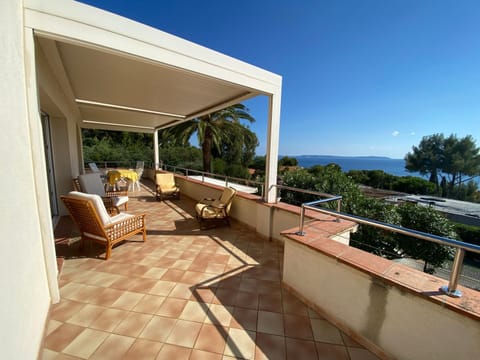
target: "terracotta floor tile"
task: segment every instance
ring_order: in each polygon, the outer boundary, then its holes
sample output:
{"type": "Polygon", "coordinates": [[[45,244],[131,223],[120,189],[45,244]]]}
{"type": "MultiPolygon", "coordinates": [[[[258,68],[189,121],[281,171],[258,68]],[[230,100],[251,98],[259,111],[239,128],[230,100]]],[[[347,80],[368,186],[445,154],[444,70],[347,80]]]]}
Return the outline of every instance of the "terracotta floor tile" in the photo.
{"type": "Polygon", "coordinates": [[[45,335],[47,336],[63,324],[64,323],[56,320],[51,319],[49,320],[48,321],[45,330],[45,335]]]}
{"type": "Polygon", "coordinates": [[[91,304],[88,304],[70,318],[65,322],[76,325],[87,327],[95,321],[107,308],[91,304]]]}
{"type": "Polygon", "coordinates": [[[259,295],[256,293],[250,292],[238,291],[236,297],[235,304],[238,308],[239,307],[257,310],[258,309],[259,299],[259,295]]]}
{"type": "Polygon", "coordinates": [[[157,281],[155,279],[141,278],[137,278],[135,284],[131,287],[130,287],[129,291],[140,293],[147,293],[155,286],[157,281]]]}
{"type": "Polygon", "coordinates": [[[91,323],[89,327],[98,330],[106,331],[107,332],[111,332],[128,314],[128,312],[124,310],[118,309],[107,308],[91,323]]]}
{"type": "Polygon", "coordinates": [[[143,298],[144,294],[127,291],[125,291],[112,305],[112,307],[126,310],[130,310],[134,308],[141,300],[143,298]]]}
{"type": "Polygon", "coordinates": [[[284,331],[283,318],[282,314],[264,311],[259,311],[258,316],[257,331],[260,332],[269,334],[274,335],[279,335],[284,336],[284,331]]]}
{"type": "Polygon", "coordinates": [[[343,345],[343,340],[340,331],[334,326],[327,321],[320,319],[310,319],[312,325],[313,333],[315,341],[341,345],[343,345]]]}
{"type": "Polygon", "coordinates": [[[44,348],[41,352],[39,360],[53,360],[57,358],[59,354],[60,353],[44,348]]]}
{"type": "Polygon", "coordinates": [[[283,311],[283,306],[282,299],[281,295],[274,295],[260,294],[259,297],[259,310],[282,313],[283,311]]]}
{"type": "Polygon", "coordinates": [[[215,288],[210,288],[206,287],[208,288],[194,288],[192,291],[192,295],[190,299],[190,300],[199,302],[210,303],[213,301],[215,294],[215,288]]]}
{"type": "Polygon", "coordinates": [[[140,334],[145,327],[148,322],[153,318],[153,315],[139,313],[133,312],[129,312],[117,325],[112,332],[125,336],[136,337],[140,334]]]}
{"type": "Polygon", "coordinates": [[[318,356],[319,359],[332,360],[351,360],[346,349],[344,346],[337,345],[317,342],[316,345],[318,356]]]}
{"type": "Polygon", "coordinates": [[[313,340],[313,336],[312,329],[309,318],[307,317],[292,315],[284,314],[284,318],[285,336],[295,338],[307,340],[313,340]]]}
{"type": "Polygon", "coordinates": [[[162,296],[168,296],[169,294],[176,285],[176,283],[171,281],[167,281],[159,280],[161,281],[157,281],[156,285],[155,285],[150,289],[149,294],[157,295],[162,296]]]}
{"type": "Polygon", "coordinates": [[[157,311],[156,314],[161,316],[174,318],[178,318],[183,311],[187,303],[187,300],[182,299],[170,298],[166,298],[163,302],[162,304],[157,311]]]}
{"type": "Polygon", "coordinates": [[[65,323],[56,328],[56,329],[45,338],[45,342],[44,347],[51,350],[55,351],[60,352],[74,340],[84,329],[83,327],[65,323]]]}
{"type": "Polygon", "coordinates": [[[202,283],[208,279],[213,275],[209,274],[206,274],[202,272],[190,271],[185,271],[184,275],[182,277],[179,281],[182,283],[194,285],[201,283],[202,283]]]}
{"type": "Polygon", "coordinates": [[[247,330],[256,331],[257,327],[257,323],[258,311],[244,308],[234,307],[233,314],[230,326],[234,328],[238,328],[247,330]]]}
{"type": "Polygon", "coordinates": [[[191,354],[189,360],[222,360],[223,357],[222,354],[218,354],[204,351],[195,349],[193,349],[191,354]]]}
{"type": "Polygon", "coordinates": [[[63,298],[60,303],[53,305],[50,316],[53,319],[63,322],[67,320],[83,308],[86,304],[75,301],[68,300],[63,298]]]}
{"type": "Polygon", "coordinates": [[[129,349],[135,340],[134,338],[113,334],[111,334],[97,349],[93,355],[88,360],[115,360],[122,359],[129,349]]]}
{"type": "Polygon", "coordinates": [[[218,288],[215,292],[215,296],[212,301],[212,303],[232,306],[236,305],[237,291],[236,289],[232,289],[218,288]]]}
{"type": "Polygon", "coordinates": [[[56,356],[58,357],[55,357],[55,360],[79,360],[80,358],[66,354],[61,353],[56,356]]]}
{"type": "Polygon", "coordinates": [[[142,277],[149,278],[153,279],[160,280],[167,270],[168,269],[156,267],[151,267],[148,271],[143,274],[142,277]]]}
{"type": "Polygon", "coordinates": [[[127,291],[129,290],[136,284],[137,278],[133,277],[121,276],[120,278],[110,285],[110,288],[112,288],[120,290],[127,291]]]}
{"type": "Polygon", "coordinates": [[[130,348],[127,352],[122,359],[125,360],[140,360],[155,359],[160,350],[164,343],[141,339],[136,339],[130,348]]]}
{"type": "Polygon", "coordinates": [[[161,278],[161,280],[166,281],[168,281],[179,282],[182,278],[185,273],[185,271],[183,270],[172,269],[168,269],[161,278]]]}
{"type": "Polygon", "coordinates": [[[255,332],[243,330],[243,329],[230,328],[226,346],[224,351],[224,355],[231,356],[236,358],[249,359],[253,359],[255,352],[255,332]]]}
{"type": "Polygon", "coordinates": [[[193,347],[202,326],[202,324],[200,323],[183,320],[178,320],[166,341],[166,343],[172,344],[185,347],[193,347]]]}
{"type": "Polygon", "coordinates": [[[89,299],[89,303],[102,306],[106,306],[107,307],[112,305],[124,292],[124,291],[112,288],[107,288],[100,291],[89,299]]]}
{"type": "Polygon", "coordinates": [[[345,333],[341,332],[341,335],[343,339],[344,344],[348,347],[362,347],[360,344],[347,335],[345,333]]]}
{"type": "Polygon", "coordinates": [[[192,301],[188,301],[185,306],[182,312],[178,318],[184,320],[193,321],[202,323],[205,321],[210,305],[205,303],[192,301]]]}
{"type": "Polygon", "coordinates": [[[315,343],[313,341],[294,339],[286,337],[286,347],[287,359],[302,359],[307,360],[312,359],[318,359],[316,347],[315,343]]]}
{"type": "Polygon", "coordinates": [[[347,348],[351,360],[380,360],[377,356],[365,349],[355,347],[353,348],[347,348]]]}
{"type": "Polygon", "coordinates": [[[87,359],[90,357],[109,335],[108,333],[101,331],[89,329],[87,328],[74,339],[63,351],[66,354],[75,356],[80,358],[87,359]]]}
{"type": "Polygon", "coordinates": [[[173,360],[171,359],[180,360],[188,360],[190,356],[192,350],[189,348],[182,347],[174,345],[166,344],[165,344],[160,351],[157,357],[156,356],[156,360],[173,360]]]}
{"type": "Polygon", "coordinates": [[[90,298],[94,296],[98,293],[103,290],[102,288],[95,286],[80,284],[76,284],[76,291],[70,292],[69,292],[65,295],[63,295],[61,290],[62,297],[72,300],[87,303],[90,298]]]}
{"type": "Polygon", "coordinates": [[[165,342],[174,326],[176,322],[176,320],[172,318],[166,318],[158,316],[153,316],[153,317],[140,334],[139,337],[150,340],[162,342],[165,342]]]}
{"type": "Polygon", "coordinates": [[[208,324],[203,324],[194,347],[196,349],[202,350],[208,352],[223,354],[226,344],[226,340],[228,336],[228,332],[227,328],[222,327],[208,324]]]}
{"type": "Polygon", "coordinates": [[[205,320],[205,323],[220,325],[225,326],[229,326],[232,318],[233,307],[226,306],[214,304],[211,304],[205,320]]]}
{"type": "Polygon", "coordinates": [[[308,316],[308,307],[298,299],[291,296],[285,297],[284,295],[283,300],[283,311],[285,314],[289,314],[301,316],[308,316]]]}
{"type": "Polygon", "coordinates": [[[255,360],[268,360],[272,359],[279,360],[286,360],[286,348],[285,339],[283,336],[279,336],[262,333],[257,333],[256,340],[255,360]]]}
{"type": "Polygon", "coordinates": [[[190,299],[192,295],[192,286],[188,284],[179,283],[175,285],[175,286],[169,294],[169,297],[173,297],[183,299],[190,299]]]}
{"type": "Polygon", "coordinates": [[[153,295],[146,294],[135,306],[131,311],[149,314],[155,314],[158,310],[164,301],[166,297],[153,295]]]}

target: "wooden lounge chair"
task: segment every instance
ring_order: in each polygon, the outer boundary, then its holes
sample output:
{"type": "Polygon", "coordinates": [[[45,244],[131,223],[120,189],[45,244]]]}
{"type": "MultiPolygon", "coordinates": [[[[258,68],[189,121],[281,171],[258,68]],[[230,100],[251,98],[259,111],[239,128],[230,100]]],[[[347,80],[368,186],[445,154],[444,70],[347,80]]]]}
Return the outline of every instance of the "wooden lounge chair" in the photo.
{"type": "Polygon", "coordinates": [[[72,218],[77,225],[81,233],[81,246],[84,246],[86,240],[97,242],[106,246],[106,251],[105,260],[110,257],[113,246],[118,243],[127,239],[136,234],[142,233],[144,242],[146,239],[145,214],[135,215],[125,213],[121,213],[114,216],[109,215],[100,196],[93,194],[72,191],[67,195],[61,196],[62,200],[69,212],[72,218]]]}
{"type": "Polygon", "coordinates": [[[124,190],[106,191],[105,186],[100,177],[98,173],[91,173],[89,174],[81,175],[77,178],[73,178],[74,190],[79,191],[86,193],[92,194],[96,194],[102,197],[102,199],[109,213],[113,213],[115,212],[120,213],[120,206],[124,206],[125,211],[129,210],[128,209],[128,191],[124,190]]]}
{"type": "Polygon", "coordinates": [[[206,198],[196,204],[195,208],[196,212],[196,217],[199,222],[201,230],[212,225],[216,225],[219,223],[225,223],[230,226],[229,218],[229,214],[233,199],[236,193],[236,190],[230,187],[225,188],[219,199],[215,200],[210,198],[206,198]]]}
{"type": "Polygon", "coordinates": [[[163,200],[167,197],[173,197],[179,199],[180,197],[180,189],[175,182],[175,178],[173,173],[159,173],[155,175],[156,191],[156,200],[163,200]]]}

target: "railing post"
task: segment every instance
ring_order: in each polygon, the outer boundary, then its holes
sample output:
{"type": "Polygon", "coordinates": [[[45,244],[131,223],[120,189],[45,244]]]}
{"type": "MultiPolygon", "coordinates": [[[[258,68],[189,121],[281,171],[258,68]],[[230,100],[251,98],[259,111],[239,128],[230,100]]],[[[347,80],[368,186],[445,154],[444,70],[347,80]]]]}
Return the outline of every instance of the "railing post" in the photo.
{"type": "Polygon", "coordinates": [[[465,253],[465,249],[457,248],[453,264],[449,282],[448,286],[442,286],[440,289],[446,294],[453,297],[462,297],[462,292],[456,289],[457,287],[461,273],[465,253]]]}
{"type": "Polygon", "coordinates": [[[304,236],[305,234],[305,232],[303,230],[304,226],[305,208],[303,204],[301,206],[300,220],[299,229],[295,234],[300,236],[304,236]]]}
{"type": "MultiPolygon", "coordinates": [[[[342,199],[338,199],[337,202],[337,212],[340,213],[341,211],[341,205],[342,199]]],[[[336,221],[336,222],[340,222],[340,218],[337,214],[336,221]]]]}

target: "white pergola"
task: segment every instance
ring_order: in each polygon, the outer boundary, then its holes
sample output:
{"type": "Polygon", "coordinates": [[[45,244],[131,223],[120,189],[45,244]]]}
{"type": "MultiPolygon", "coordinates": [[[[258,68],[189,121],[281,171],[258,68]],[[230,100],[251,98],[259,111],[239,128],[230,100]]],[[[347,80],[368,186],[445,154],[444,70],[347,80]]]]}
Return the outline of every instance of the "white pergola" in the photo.
{"type": "MultiPolygon", "coordinates": [[[[275,202],[275,189],[272,185],[276,183],[281,89],[281,77],[272,73],[150,27],[98,9],[71,1],[51,1],[27,0],[26,4],[25,23],[33,32],[37,49],[48,63],[79,127],[153,133],[155,145],[155,164],[159,164],[157,130],[175,125],[260,95],[269,96],[269,110],[267,156],[268,160],[265,201],[275,202]]],[[[40,71],[39,94],[41,109],[50,114],[56,114],[61,110],[55,103],[48,87],[43,85],[40,71]]]]}

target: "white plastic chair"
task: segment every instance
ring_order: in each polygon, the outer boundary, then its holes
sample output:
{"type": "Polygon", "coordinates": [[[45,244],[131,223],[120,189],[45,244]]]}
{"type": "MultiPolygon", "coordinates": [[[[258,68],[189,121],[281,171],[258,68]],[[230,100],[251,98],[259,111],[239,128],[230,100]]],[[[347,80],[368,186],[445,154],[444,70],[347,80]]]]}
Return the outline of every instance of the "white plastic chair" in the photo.
{"type": "Polygon", "coordinates": [[[132,191],[135,191],[136,187],[139,190],[141,190],[140,184],[140,180],[143,174],[144,168],[144,161],[137,161],[136,163],[136,167],[135,171],[136,171],[138,177],[137,180],[132,183],[132,191]]]}

